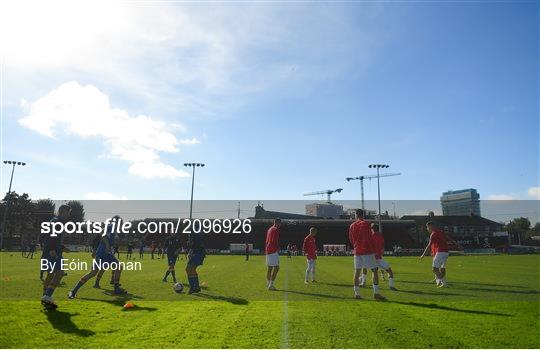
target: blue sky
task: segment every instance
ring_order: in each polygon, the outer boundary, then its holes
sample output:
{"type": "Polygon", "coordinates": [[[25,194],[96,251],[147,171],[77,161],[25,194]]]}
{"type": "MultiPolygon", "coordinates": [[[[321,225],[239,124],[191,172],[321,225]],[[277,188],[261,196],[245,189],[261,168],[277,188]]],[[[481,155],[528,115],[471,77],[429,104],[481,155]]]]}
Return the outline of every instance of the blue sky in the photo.
{"type": "MultiPolygon", "coordinates": [[[[2,158],[26,161],[30,165],[16,170],[14,190],[29,193],[33,198],[78,199],[189,199],[190,177],[181,164],[195,160],[208,164],[196,174],[196,197],[202,199],[304,199],[303,192],[343,187],[344,191],[336,199],[356,199],[360,196],[359,184],[346,182],[344,177],[371,174],[368,163],[390,163],[389,171],[404,174],[382,180],[384,199],[437,199],[444,190],[476,187],[484,199],[539,199],[539,2],[413,2],[309,3],[203,4],[170,3],[148,4],[116,3],[57,8],[37,2],[31,14],[21,5],[3,3],[0,17],[3,63],[2,158]]],[[[376,199],[375,183],[366,183],[366,198],[376,199]]],[[[2,169],[2,191],[8,189],[9,169],[2,169]]]]}

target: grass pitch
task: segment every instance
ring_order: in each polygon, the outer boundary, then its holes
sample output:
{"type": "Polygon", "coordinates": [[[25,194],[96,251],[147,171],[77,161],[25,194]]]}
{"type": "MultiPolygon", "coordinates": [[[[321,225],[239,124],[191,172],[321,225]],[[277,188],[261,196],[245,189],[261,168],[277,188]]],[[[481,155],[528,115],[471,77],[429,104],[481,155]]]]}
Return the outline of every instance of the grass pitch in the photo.
{"type": "MultiPolygon", "coordinates": [[[[93,279],[79,291],[77,300],[67,300],[67,292],[85,272],[70,271],[54,296],[60,307],[55,311],[44,311],[40,305],[39,255],[32,260],[22,258],[19,253],[1,253],[0,258],[0,348],[180,348],[352,348],[395,347],[446,348],[462,347],[523,348],[540,348],[540,256],[450,256],[448,264],[449,288],[439,289],[433,284],[429,257],[420,263],[416,257],[386,258],[394,269],[397,291],[388,290],[387,282],[381,282],[381,291],[388,299],[387,303],[373,301],[371,288],[362,289],[363,300],[352,300],[352,257],[320,257],[317,263],[317,284],[304,285],[305,258],[301,257],[280,258],[281,269],[276,284],[279,292],[266,291],[264,256],[253,256],[247,263],[242,256],[208,256],[199,271],[205,288],[200,295],[175,294],[171,283],[161,282],[166,266],[166,259],[150,259],[149,254],[144,257],[142,271],[124,271],[122,284],[132,295],[126,299],[110,296],[109,271],[103,277],[101,290],[92,288],[93,279]],[[121,308],[128,299],[137,305],[131,309],[121,308]]],[[[184,261],[178,260],[177,276],[185,285],[184,261]]],[[[63,257],[90,260],[89,253],[69,253],[63,257]]]]}

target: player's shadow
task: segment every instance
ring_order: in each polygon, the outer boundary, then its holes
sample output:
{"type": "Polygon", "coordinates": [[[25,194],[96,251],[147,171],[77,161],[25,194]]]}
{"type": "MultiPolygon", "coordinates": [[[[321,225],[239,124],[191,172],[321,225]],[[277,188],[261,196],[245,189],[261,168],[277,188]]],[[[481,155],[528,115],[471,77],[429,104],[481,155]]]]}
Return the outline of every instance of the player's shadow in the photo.
{"type": "MultiPolygon", "coordinates": [[[[466,282],[449,282],[453,285],[471,285],[475,286],[494,287],[514,287],[524,289],[531,288],[526,286],[514,285],[492,284],[488,283],[466,282]]],[[[400,282],[406,283],[419,284],[434,285],[435,283],[434,281],[432,282],[415,281],[401,280],[400,282]]]]}
{"type": "Polygon", "coordinates": [[[334,295],[318,293],[303,292],[294,290],[290,290],[280,289],[280,291],[289,293],[307,296],[323,298],[328,299],[334,299],[347,300],[351,298],[349,298],[334,295]]]}
{"type": "Polygon", "coordinates": [[[152,307],[143,307],[136,305],[130,308],[123,308],[123,307],[127,299],[123,299],[107,300],[88,298],[77,298],[81,300],[92,301],[107,303],[115,306],[122,307],[122,311],[155,311],[159,309],[152,307]]]}
{"type": "Polygon", "coordinates": [[[213,295],[205,293],[195,293],[197,294],[193,294],[193,296],[202,298],[215,300],[220,301],[224,301],[237,305],[246,305],[250,302],[246,299],[234,297],[222,296],[213,295]]]}
{"type": "Polygon", "coordinates": [[[435,283],[434,281],[432,282],[416,281],[402,280],[400,280],[400,282],[405,283],[418,284],[431,285],[435,285],[435,283]]]}
{"type": "Polygon", "coordinates": [[[499,316],[512,317],[512,315],[502,313],[477,310],[460,309],[454,307],[444,306],[432,303],[427,304],[423,303],[413,302],[388,301],[387,302],[401,305],[418,307],[432,309],[457,312],[472,314],[483,315],[488,315],[499,316]]]}
{"type": "Polygon", "coordinates": [[[404,293],[422,295],[426,295],[447,296],[454,296],[469,297],[473,298],[478,296],[473,295],[454,293],[447,292],[440,290],[442,289],[437,289],[437,291],[431,292],[422,291],[414,290],[406,290],[399,288],[396,292],[400,293],[404,293]]]}
{"type": "Polygon", "coordinates": [[[102,292],[104,293],[102,294],[116,298],[116,300],[127,300],[136,299],[140,300],[141,299],[145,299],[141,296],[137,295],[129,293],[128,293],[124,295],[117,295],[112,292],[114,291],[106,290],[102,292]]]}
{"type": "Polygon", "coordinates": [[[71,319],[71,317],[79,315],[78,313],[72,313],[55,310],[48,310],[47,313],[47,319],[51,324],[53,328],[58,330],[63,333],[75,334],[76,336],[86,337],[92,336],[96,333],[87,329],[80,329],[71,319]]]}
{"type": "Polygon", "coordinates": [[[525,289],[531,288],[529,287],[517,285],[510,285],[496,284],[488,283],[468,282],[455,282],[455,284],[460,284],[477,286],[494,287],[508,287],[525,289]]]}
{"type": "MultiPolygon", "coordinates": [[[[489,292],[498,293],[506,293],[524,295],[539,295],[540,291],[534,290],[511,290],[505,289],[483,288],[477,288],[465,286],[466,287],[461,287],[461,289],[471,291],[489,292]]],[[[452,283],[453,286],[458,286],[462,283],[452,283]]]]}
{"type": "Polygon", "coordinates": [[[132,306],[134,307],[128,308],[122,308],[121,312],[125,312],[142,311],[148,311],[152,312],[157,310],[157,308],[153,307],[144,307],[136,305],[132,306]]]}

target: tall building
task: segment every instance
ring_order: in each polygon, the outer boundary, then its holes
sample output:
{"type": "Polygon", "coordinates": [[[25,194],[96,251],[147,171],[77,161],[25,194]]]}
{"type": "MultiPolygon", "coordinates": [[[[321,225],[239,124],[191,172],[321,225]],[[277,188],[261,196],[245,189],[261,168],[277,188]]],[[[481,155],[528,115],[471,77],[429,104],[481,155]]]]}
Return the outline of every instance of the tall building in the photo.
{"type": "Polygon", "coordinates": [[[326,218],[331,218],[335,219],[340,218],[340,216],[344,214],[343,207],[342,205],[338,205],[331,203],[314,203],[306,205],[306,215],[319,217],[326,218]]]}
{"type": "Polygon", "coordinates": [[[443,213],[446,216],[474,215],[481,216],[480,209],[480,196],[476,189],[467,189],[452,191],[448,191],[443,193],[440,199],[443,213]]]}

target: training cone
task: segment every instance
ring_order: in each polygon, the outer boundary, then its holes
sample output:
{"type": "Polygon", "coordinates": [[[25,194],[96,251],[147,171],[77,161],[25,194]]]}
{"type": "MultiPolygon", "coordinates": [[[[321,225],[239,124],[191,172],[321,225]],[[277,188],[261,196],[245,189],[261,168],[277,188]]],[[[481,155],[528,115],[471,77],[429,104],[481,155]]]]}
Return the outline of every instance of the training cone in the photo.
{"type": "Polygon", "coordinates": [[[134,306],[135,305],[131,302],[128,302],[124,304],[123,308],[126,309],[133,308],[134,306]]]}

